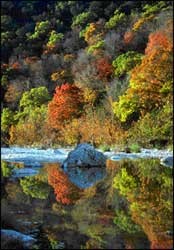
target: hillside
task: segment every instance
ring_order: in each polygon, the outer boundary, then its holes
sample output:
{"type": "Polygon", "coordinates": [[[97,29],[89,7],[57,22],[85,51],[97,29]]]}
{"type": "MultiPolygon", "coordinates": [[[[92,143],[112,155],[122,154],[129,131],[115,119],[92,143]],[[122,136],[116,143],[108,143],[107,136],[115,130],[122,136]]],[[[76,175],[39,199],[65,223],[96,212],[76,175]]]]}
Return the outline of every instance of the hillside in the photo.
{"type": "Polygon", "coordinates": [[[1,101],[1,117],[2,145],[37,146],[51,147],[62,146],[73,146],[80,142],[89,142],[96,146],[104,149],[116,147],[120,148],[129,147],[136,151],[140,147],[155,147],[162,148],[172,146],[172,107],[173,91],[172,86],[173,78],[172,74],[173,46],[173,5],[172,1],[35,1],[1,1],[1,101]]]}

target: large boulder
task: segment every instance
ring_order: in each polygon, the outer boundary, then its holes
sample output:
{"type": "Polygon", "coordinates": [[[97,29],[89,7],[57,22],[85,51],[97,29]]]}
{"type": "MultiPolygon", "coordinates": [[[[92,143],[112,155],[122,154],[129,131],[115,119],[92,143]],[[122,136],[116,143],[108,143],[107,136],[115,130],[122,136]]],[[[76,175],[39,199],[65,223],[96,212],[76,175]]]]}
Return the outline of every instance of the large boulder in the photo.
{"type": "Polygon", "coordinates": [[[83,144],[79,144],[74,150],[69,153],[67,159],[63,162],[62,166],[65,171],[67,168],[78,167],[104,167],[106,162],[107,157],[102,153],[96,150],[95,149],[93,146],[87,143],[81,143],[83,144]]]}

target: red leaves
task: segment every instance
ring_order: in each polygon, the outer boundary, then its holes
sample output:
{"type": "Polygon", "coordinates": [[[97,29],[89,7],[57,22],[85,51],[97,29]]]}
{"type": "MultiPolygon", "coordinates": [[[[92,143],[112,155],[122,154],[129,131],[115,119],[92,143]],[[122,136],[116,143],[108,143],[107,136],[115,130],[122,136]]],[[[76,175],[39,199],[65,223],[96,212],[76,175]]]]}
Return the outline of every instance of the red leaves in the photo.
{"type": "Polygon", "coordinates": [[[76,186],[72,183],[70,181],[68,178],[68,177],[63,171],[56,166],[54,164],[53,166],[49,166],[48,170],[47,168],[48,174],[48,183],[54,188],[55,196],[56,194],[56,199],[57,201],[67,205],[70,204],[72,204],[80,197],[81,189],[76,186]]]}
{"type": "Polygon", "coordinates": [[[53,128],[58,128],[61,123],[74,117],[78,117],[81,111],[82,105],[83,103],[81,91],[79,88],[74,85],[66,83],[62,85],[57,87],[56,87],[54,96],[48,107],[48,117],[50,124],[53,128]]]}
{"type": "Polygon", "coordinates": [[[106,80],[107,81],[111,78],[113,71],[113,66],[110,64],[108,59],[106,58],[102,58],[98,60],[97,59],[96,65],[98,73],[98,77],[102,80],[106,80]]]}

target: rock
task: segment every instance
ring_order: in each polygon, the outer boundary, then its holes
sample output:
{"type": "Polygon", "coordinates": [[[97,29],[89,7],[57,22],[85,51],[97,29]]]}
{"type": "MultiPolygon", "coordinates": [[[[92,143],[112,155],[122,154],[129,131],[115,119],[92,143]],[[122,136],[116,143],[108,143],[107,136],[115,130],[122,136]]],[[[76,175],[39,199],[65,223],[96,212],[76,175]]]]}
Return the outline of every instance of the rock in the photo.
{"type": "Polygon", "coordinates": [[[173,156],[168,156],[170,157],[162,158],[161,160],[161,164],[168,166],[173,166],[173,156]]]}
{"type": "Polygon", "coordinates": [[[71,182],[75,184],[77,186],[83,189],[83,188],[87,188],[93,185],[98,181],[104,178],[106,174],[106,170],[105,168],[97,167],[96,166],[94,167],[87,168],[73,167],[68,169],[67,174],[71,182]]]}
{"type": "Polygon", "coordinates": [[[19,245],[20,243],[24,248],[28,248],[32,249],[32,246],[36,241],[37,240],[32,237],[22,233],[18,232],[14,230],[5,229],[1,229],[1,233],[2,241],[8,241],[8,244],[13,243],[11,242],[19,241],[19,245]]]}
{"type": "Polygon", "coordinates": [[[65,171],[67,168],[76,167],[95,167],[93,166],[100,167],[104,167],[106,162],[107,157],[101,152],[97,151],[92,145],[85,143],[81,143],[83,144],[79,144],[74,150],[69,153],[67,159],[63,162],[62,166],[64,169],[65,171]]]}

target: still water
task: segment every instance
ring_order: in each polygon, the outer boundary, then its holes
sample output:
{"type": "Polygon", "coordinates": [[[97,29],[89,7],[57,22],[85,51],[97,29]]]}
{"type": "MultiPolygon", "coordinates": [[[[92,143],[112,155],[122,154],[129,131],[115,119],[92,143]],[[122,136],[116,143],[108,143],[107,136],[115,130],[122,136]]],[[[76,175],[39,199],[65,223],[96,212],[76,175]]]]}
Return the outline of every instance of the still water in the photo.
{"type": "MultiPolygon", "coordinates": [[[[6,229],[11,229],[31,236],[36,239],[34,245],[30,249],[172,249],[173,243],[173,195],[172,168],[162,166],[157,159],[138,159],[136,160],[124,160],[116,162],[108,159],[106,169],[97,168],[88,173],[83,173],[83,170],[72,170],[71,174],[64,173],[59,164],[50,162],[44,163],[40,167],[27,165],[13,162],[9,163],[4,160],[1,165],[1,188],[2,192],[1,205],[1,228],[6,229]],[[90,185],[84,186],[78,183],[78,178],[88,178],[90,185]],[[25,176],[25,174],[14,175],[27,168],[31,170],[31,175],[25,176]]],[[[12,244],[2,239],[2,243],[1,247],[4,249],[21,249],[18,242],[12,244]]]]}

